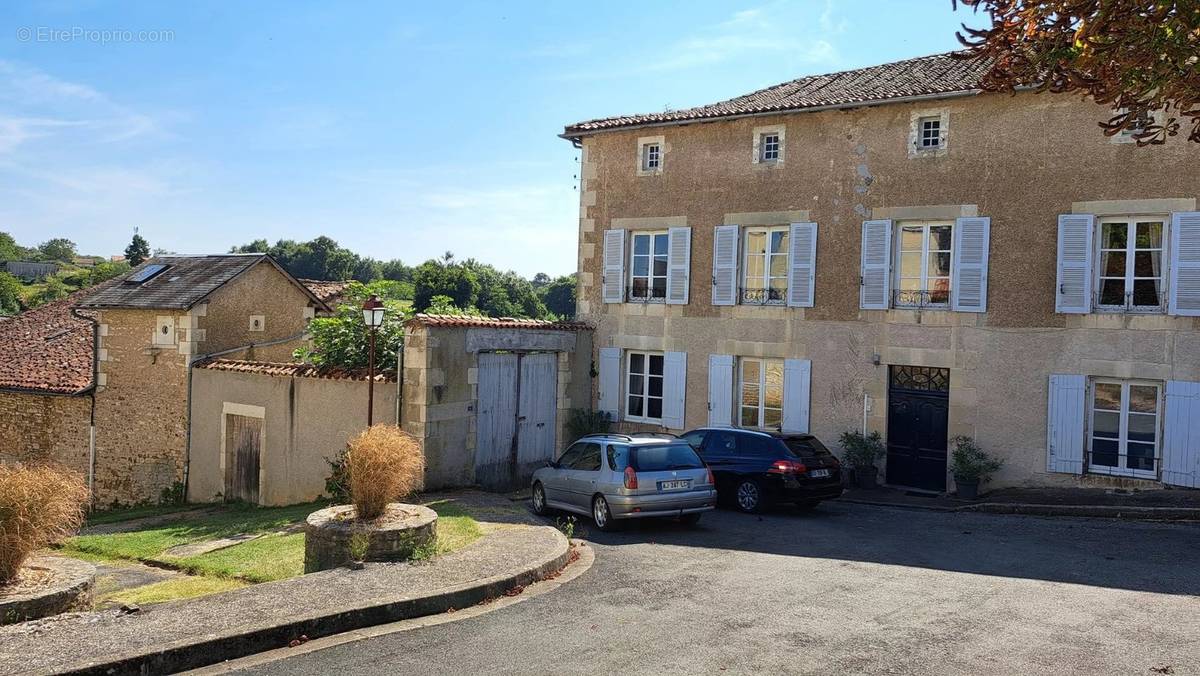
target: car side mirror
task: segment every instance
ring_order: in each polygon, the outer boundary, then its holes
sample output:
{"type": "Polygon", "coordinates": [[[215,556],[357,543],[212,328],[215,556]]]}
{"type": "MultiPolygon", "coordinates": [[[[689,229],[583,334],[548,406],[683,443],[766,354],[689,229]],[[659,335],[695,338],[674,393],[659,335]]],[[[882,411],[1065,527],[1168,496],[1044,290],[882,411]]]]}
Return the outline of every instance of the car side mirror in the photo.
{"type": "Polygon", "coordinates": [[[559,466],[559,465],[556,461],[552,460],[547,460],[546,465],[546,467],[551,468],[555,468],[556,470],[559,466]]]}

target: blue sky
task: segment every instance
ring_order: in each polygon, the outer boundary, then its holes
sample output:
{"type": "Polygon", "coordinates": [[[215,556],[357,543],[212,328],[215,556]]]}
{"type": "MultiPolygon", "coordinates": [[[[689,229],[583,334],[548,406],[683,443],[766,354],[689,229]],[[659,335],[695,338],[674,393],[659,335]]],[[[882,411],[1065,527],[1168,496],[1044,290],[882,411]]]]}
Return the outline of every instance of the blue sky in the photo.
{"type": "Polygon", "coordinates": [[[0,22],[0,227],[26,245],[65,235],[91,254],[119,253],[137,225],[153,246],[184,253],[216,252],[258,237],[307,239],[324,233],[362,254],[417,263],[448,250],[520,272],[566,274],[575,268],[578,152],[556,136],[567,123],[614,114],[655,111],[713,102],[793,78],[954,49],[959,22],[980,20],[943,0],[732,2],[485,3],[113,2],[57,0],[7,4],[0,22]]]}

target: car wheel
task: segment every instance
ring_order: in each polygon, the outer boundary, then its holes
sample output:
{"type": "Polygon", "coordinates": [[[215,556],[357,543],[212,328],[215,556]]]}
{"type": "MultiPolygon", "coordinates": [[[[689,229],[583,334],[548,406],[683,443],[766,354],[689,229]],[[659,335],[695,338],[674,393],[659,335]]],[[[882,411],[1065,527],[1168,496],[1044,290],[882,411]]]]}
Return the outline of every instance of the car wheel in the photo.
{"type": "Polygon", "coordinates": [[[539,482],[534,484],[532,491],[532,508],[535,514],[543,516],[548,514],[549,510],[547,506],[544,488],[542,484],[539,482]]]}
{"type": "Polygon", "coordinates": [[[697,525],[701,519],[702,513],[692,513],[690,514],[682,515],[680,518],[680,522],[684,525],[689,527],[697,525]]]}
{"type": "Polygon", "coordinates": [[[809,500],[807,501],[800,501],[795,504],[797,508],[802,511],[811,511],[819,505],[821,501],[819,500],[809,500]]]}
{"type": "Polygon", "coordinates": [[[593,499],[592,510],[593,520],[600,531],[609,532],[616,530],[617,526],[615,520],[613,519],[607,502],[603,496],[598,495],[593,499]]]}
{"type": "Polygon", "coordinates": [[[767,501],[763,488],[758,482],[752,479],[745,479],[737,483],[734,498],[734,504],[741,511],[748,513],[760,513],[765,509],[767,501]]]}

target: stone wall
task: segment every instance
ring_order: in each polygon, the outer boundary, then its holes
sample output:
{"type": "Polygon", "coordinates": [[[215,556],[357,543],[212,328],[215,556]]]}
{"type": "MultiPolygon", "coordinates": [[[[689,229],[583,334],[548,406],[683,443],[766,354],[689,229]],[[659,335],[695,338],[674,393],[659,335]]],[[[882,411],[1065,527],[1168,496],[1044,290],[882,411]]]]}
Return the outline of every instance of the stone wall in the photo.
{"type": "MultiPolygon", "coordinates": [[[[254,343],[269,342],[303,333],[315,310],[308,295],[267,261],[262,261],[216,291],[206,300],[204,314],[194,319],[204,338],[194,355],[210,354],[254,343]]],[[[294,349],[303,343],[299,340],[276,345],[255,347],[225,355],[224,358],[279,362],[291,362],[294,349]]]]}
{"type": "Polygon", "coordinates": [[[0,463],[20,461],[53,461],[88,476],[91,396],[62,396],[0,391],[0,463]]]}

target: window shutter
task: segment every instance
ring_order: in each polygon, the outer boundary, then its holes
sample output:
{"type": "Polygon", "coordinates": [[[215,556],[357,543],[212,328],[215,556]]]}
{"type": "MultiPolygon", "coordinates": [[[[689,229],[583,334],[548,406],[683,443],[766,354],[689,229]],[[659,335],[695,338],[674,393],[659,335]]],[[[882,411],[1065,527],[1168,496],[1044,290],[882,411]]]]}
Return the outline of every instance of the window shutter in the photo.
{"type": "Polygon", "coordinates": [[[815,272],[817,245],[817,224],[809,222],[791,224],[789,236],[789,274],[788,305],[792,307],[812,307],[814,300],[815,272]]]}
{"type": "Polygon", "coordinates": [[[668,241],[667,300],[667,304],[687,304],[689,293],[691,229],[686,227],[669,228],[668,241]]]}
{"type": "Polygon", "coordinates": [[[784,365],[782,431],[786,433],[809,433],[810,408],[811,361],[802,359],[786,359],[784,365]]]}
{"type": "Polygon", "coordinates": [[[708,426],[726,427],[731,426],[733,409],[733,375],[734,357],[730,355],[710,355],[709,362],[708,426]]]}
{"type": "Polygon", "coordinates": [[[891,238],[892,220],[863,221],[861,251],[860,305],[861,309],[888,309],[890,305],[891,238]]]}
{"type": "Polygon", "coordinates": [[[1181,316],[1200,316],[1200,212],[1177,212],[1172,214],[1171,233],[1171,252],[1169,298],[1169,314],[1181,316]]]}
{"type": "Polygon", "coordinates": [[[951,306],[953,310],[963,312],[986,312],[988,265],[990,230],[990,217],[966,217],[957,219],[953,233],[953,243],[951,297],[951,306]]]}
{"type": "Polygon", "coordinates": [[[1167,381],[1166,388],[1164,437],[1162,459],[1162,480],[1164,484],[1196,488],[1200,488],[1200,426],[1193,423],[1200,418],[1200,382],[1167,381]]]}
{"type": "Polygon", "coordinates": [[[609,347],[599,349],[599,383],[598,410],[610,414],[615,421],[617,419],[620,393],[621,349],[609,347]]]}
{"type": "Polygon", "coordinates": [[[1047,455],[1047,469],[1051,472],[1083,474],[1083,455],[1085,443],[1085,420],[1086,378],[1082,375],[1051,374],[1049,381],[1047,455]]]}
{"type": "Polygon", "coordinates": [[[1093,252],[1094,214],[1064,214],[1059,216],[1058,227],[1056,311],[1060,313],[1074,313],[1085,314],[1091,311],[1092,265],[1093,252]]]}
{"type": "Polygon", "coordinates": [[[735,305],[737,300],[738,281],[737,276],[738,248],[740,227],[736,225],[716,226],[714,231],[713,276],[712,305],[735,305]]]}
{"type": "Polygon", "coordinates": [[[624,274],[625,230],[608,230],[604,232],[603,247],[603,275],[602,279],[603,297],[603,303],[621,303],[624,299],[624,274]]]}
{"type": "Polygon", "coordinates": [[[665,428],[683,430],[685,423],[686,360],[687,352],[666,352],[664,359],[663,404],[662,423],[665,428]]]}

